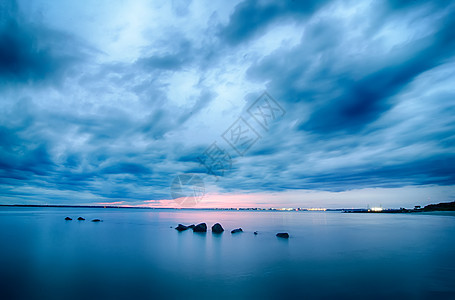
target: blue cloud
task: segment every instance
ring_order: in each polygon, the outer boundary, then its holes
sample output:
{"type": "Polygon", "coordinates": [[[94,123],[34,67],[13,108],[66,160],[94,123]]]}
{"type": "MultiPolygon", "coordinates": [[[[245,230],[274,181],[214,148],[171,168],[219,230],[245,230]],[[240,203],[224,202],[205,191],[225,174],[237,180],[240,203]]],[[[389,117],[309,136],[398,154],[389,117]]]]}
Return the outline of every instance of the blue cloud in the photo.
{"type": "Polygon", "coordinates": [[[244,1],[237,5],[234,11],[231,15],[228,24],[220,27],[219,36],[230,45],[237,45],[248,40],[256,37],[265,32],[269,26],[276,22],[288,19],[301,20],[315,12],[326,4],[328,1],[281,1],[277,2],[255,1],[244,1]]]}
{"type": "Polygon", "coordinates": [[[40,82],[51,79],[58,79],[68,68],[84,58],[91,50],[85,45],[69,34],[56,30],[50,29],[38,23],[31,22],[24,19],[17,5],[14,1],[7,1],[2,8],[2,19],[0,22],[0,77],[3,84],[8,82],[15,83],[40,82]]]}

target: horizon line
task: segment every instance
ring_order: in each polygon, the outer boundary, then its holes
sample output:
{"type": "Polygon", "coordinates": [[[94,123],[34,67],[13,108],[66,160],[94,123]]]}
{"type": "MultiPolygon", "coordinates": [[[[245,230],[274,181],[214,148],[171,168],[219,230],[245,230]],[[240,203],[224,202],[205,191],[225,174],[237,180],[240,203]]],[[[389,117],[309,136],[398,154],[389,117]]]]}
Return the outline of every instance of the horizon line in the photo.
{"type": "MultiPolygon", "coordinates": [[[[154,209],[191,210],[264,210],[287,211],[330,211],[353,210],[360,210],[369,209],[369,207],[365,208],[333,208],[311,207],[306,208],[304,207],[270,207],[266,208],[256,207],[228,207],[224,208],[216,207],[161,207],[139,206],[124,206],[102,205],[74,205],[44,204],[0,204],[0,207],[44,207],[67,208],[115,208],[138,209],[154,209]]],[[[397,208],[380,208],[387,210],[392,210],[397,208]]]]}

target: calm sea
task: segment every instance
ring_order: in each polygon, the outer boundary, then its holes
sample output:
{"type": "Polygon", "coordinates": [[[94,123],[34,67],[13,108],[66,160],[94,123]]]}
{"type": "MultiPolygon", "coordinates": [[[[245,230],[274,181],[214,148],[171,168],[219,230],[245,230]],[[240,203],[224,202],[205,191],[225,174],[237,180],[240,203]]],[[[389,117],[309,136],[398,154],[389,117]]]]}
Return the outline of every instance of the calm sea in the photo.
{"type": "Polygon", "coordinates": [[[4,208],[0,209],[0,299],[260,299],[455,299],[455,215],[445,214],[350,214],[335,212],[205,211],[174,210],[41,208],[4,208]],[[174,228],[178,223],[190,224],[204,222],[210,227],[219,221],[227,231],[220,235],[194,233],[190,230],[178,233],[174,228]],[[275,233],[286,231],[291,236],[288,240],[277,238],[275,233]],[[243,233],[232,235],[229,230],[242,227],[243,233]],[[88,221],[99,217],[103,222],[95,223],[88,221]],[[65,216],[73,217],[73,221],[64,221],[65,216]],[[87,221],[76,221],[79,216],[85,217],[87,221]]]}

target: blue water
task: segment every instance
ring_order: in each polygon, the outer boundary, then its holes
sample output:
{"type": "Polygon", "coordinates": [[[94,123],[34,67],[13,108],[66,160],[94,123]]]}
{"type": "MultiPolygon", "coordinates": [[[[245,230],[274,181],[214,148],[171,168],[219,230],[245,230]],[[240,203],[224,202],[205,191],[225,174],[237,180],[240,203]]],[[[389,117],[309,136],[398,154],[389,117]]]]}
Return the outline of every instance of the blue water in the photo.
{"type": "Polygon", "coordinates": [[[349,214],[334,212],[205,211],[171,210],[36,208],[4,208],[0,209],[0,299],[258,299],[308,298],[313,299],[455,299],[455,215],[445,214],[349,214]],[[173,229],[178,223],[188,224],[205,222],[210,226],[219,221],[227,231],[220,235],[194,233],[190,230],[180,233],[173,229]],[[289,232],[291,236],[288,240],[276,238],[275,233],[283,231],[289,232]],[[230,230],[241,226],[245,232],[231,236],[230,230]],[[99,223],[89,222],[94,218],[104,219],[99,223]],[[79,216],[86,217],[86,221],[74,220],[79,216]],[[73,221],[64,221],[65,216],[73,217],[73,221]]]}

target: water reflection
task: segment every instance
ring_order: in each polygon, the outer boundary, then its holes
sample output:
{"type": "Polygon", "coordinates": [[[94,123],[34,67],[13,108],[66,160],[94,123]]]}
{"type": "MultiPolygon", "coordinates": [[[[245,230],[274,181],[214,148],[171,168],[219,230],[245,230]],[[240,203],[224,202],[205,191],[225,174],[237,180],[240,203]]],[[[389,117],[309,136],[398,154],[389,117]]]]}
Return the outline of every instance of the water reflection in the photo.
{"type": "Polygon", "coordinates": [[[345,297],[356,298],[373,297],[383,298],[394,297],[409,298],[454,295],[455,263],[452,258],[455,248],[455,217],[440,215],[370,215],[317,212],[171,211],[88,209],[36,209],[0,208],[0,215],[0,265],[0,283],[5,299],[45,299],[110,298],[115,299],[146,298],[188,298],[190,294],[195,297],[210,298],[222,295],[226,298],[314,297],[345,297]],[[205,221],[209,228],[208,233],[194,233],[190,230],[179,232],[173,228],[178,224],[195,224],[205,221]],[[226,229],[222,234],[212,234],[209,227],[218,222],[226,229]],[[290,232],[290,239],[276,238],[276,232],[290,232]],[[230,234],[231,229],[243,227],[244,233],[230,234]],[[104,219],[103,223],[88,222],[93,218],[104,219]],[[384,286],[372,294],[371,286],[384,286]],[[86,217],[87,221],[75,221],[78,216],[86,217]],[[67,215],[74,217],[72,221],[63,221],[67,215]]]}

